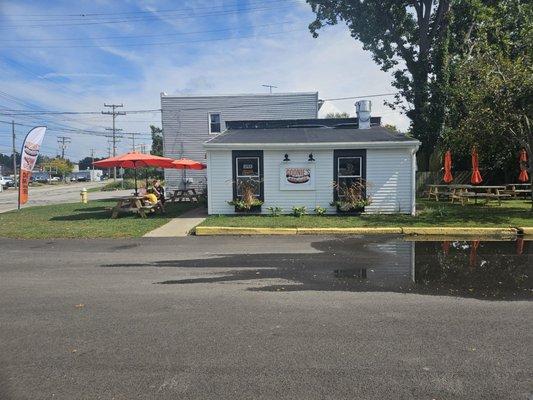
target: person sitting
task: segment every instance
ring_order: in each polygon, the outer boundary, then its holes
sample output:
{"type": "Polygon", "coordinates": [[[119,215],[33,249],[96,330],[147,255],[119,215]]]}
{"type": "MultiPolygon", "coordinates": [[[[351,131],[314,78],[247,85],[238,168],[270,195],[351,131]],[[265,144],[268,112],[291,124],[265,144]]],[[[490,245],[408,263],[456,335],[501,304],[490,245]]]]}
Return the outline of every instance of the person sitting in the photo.
{"type": "Polygon", "coordinates": [[[157,196],[152,189],[148,189],[146,194],[142,197],[150,204],[148,205],[153,205],[157,204],[158,200],[157,196]]]}
{"type": "Polygon", "coordinates": [[[145,187],[144,183],[141,183],[139,186],[138,193],[141,197],[145,196],[147,192],[147,188],[145,187]]]}
{"type": "Polygon", "coordinates": [[[163,204],[165,203],[165,193],[164,189],[159,180],[154,180],[152,186],[152,188],[159,201],[163,204]]]}

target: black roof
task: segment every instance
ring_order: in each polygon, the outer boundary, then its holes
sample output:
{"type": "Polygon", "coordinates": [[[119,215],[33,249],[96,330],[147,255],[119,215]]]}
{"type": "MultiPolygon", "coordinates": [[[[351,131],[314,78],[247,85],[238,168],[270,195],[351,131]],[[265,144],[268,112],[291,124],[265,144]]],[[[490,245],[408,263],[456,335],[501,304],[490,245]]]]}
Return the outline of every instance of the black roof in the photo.
{"type": "MultiPolygon", "coordinates": [[[[306,127],[331,127],[358,128],[358,118],[332,118],[318,119],[314,119],[300,119],[278,120],[248,120],[226,121],[226,129],[230,130],[241,129],[274,129],[283,128],[306,127]]],[[[370,121],[372,126],[379,126],[381,123],[381,117],[371,117],[370,121]]]]}
{"type": "Polygon", "coordinates": [[[278,143],[284,144],[297,143],[332,143],[377,142],[382,142],[415,141],[415,139],[408,137],[404,134],[395,132],[380,126],[373,126],[369,129],[359,129],[351,127],[340,127],[336,128],[320,127],[296,127],[252,129],[230,129],[210,140],[208,144],[254,144],[265,143],[269,144],[278,143]]]}

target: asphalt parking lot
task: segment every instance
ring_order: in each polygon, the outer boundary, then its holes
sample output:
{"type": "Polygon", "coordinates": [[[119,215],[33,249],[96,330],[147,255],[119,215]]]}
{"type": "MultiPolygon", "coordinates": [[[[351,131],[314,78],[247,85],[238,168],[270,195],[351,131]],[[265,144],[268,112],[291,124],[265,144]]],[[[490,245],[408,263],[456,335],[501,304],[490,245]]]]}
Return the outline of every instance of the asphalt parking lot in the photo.
{"type": "Polygon", "coordinates": [[[348,238],[303,236],[295,237],[190,237],[171,239],[100,240],[50,240],[44,241],[0,240],[0,399],[410,399],[527,399],[531,394],[533,302],[525,300],[492,300],[404,291],[414,279],[414,248],[397,238],[348,238]]]}

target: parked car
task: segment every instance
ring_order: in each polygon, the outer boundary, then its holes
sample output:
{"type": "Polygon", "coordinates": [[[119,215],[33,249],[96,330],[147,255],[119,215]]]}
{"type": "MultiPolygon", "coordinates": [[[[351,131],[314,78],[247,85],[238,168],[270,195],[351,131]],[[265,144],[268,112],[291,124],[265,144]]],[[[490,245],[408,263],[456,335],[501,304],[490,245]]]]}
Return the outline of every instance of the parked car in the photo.
{"type": "Polygon", "coordinates": [[[50,178],[50,182],[58,182],[62,179],[61,178],[57,176],[54,176],[50,178]]]}
{"type": "Polygon", "coordinates": [[[5,188],[8,187],[13,187],[14,185],[14,181],[11,177],[1,176],[0,179],[0,185],[5,188]]]}

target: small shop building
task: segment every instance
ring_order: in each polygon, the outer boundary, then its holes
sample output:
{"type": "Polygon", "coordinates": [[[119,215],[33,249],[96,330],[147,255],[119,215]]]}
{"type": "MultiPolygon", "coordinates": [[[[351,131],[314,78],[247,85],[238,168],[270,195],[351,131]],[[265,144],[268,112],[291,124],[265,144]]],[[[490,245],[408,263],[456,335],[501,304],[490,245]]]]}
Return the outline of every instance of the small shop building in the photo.
{"type": "Polygon", "coordinates": [[[261,207],[255,207],[253,212],[269,214],[274,207],[286,214],[292,213],[294,207],[304,207],[311,215],[317,207],[325,208],[328,214],[337,214],[339,210],[334,203],[343,195],[339,188],[361,181],[365,187],[364,196],[370,201],[364,208],[363,213],[392,213],[415,214],[415,202],[416,151],[420,145],[419,141],[381,126],[381,117],[370,117],[371,101],[356,102],[357,118],[330,119],[226,121],[226,131],[204,143],[207,162],[208,214],[234,214],[239,212],[230,202],[242,198],[241,188],[243,183],[254,182],[254,196],[262,202],[261,207]]]}

